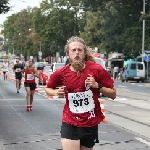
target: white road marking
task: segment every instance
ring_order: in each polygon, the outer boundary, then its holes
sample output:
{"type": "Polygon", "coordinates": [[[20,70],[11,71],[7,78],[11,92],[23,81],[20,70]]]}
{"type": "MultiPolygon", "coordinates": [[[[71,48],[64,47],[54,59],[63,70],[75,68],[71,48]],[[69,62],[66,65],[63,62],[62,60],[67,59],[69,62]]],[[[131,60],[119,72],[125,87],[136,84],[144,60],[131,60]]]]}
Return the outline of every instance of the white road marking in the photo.
{"type": "Polygon", "coordinates": [[[144,86],[140,84],[140,85],[137,86],[144,86]]]}
{"type": "Polygon", "coordinates": [[[147,141],[141,138],[137,137],[135,137],[135,139],[149,146],[150,146],[150,142],[147,141]]]}
{"type": "Polygon", "coordinates": [[[132,90],[125,88],[121,88],[127,91],[131,91],[132,90]]]}
{"type": "Polygon", "coordinates": [[[124,90],[131,90],[127,88],[127,86],[122,85],[118,85],[118,87],[124,90]]]}
{"type": "MultiPolygon", "coordinates": [[[[117,98],[113,100],[118,101],[124,101],[128,99],[126,98],[115,97],[117,98]]],[[[112,102],[112,99],[111,98],[107,98],[107,100],[111,100],[112,102]]]]}
{"type": "Polygon", "coordinates": [[[127,100],[127,98],[117,98],[114,100],[123,101],[127,100]]]}
{"type": "Polygon", "coordinates": [[[135,83],[130,83],[133,85],[135,85],[135,83]]]}
{"type": "Polygon", "coordinates": [[[125,88],[128,86],[118,85],[118,87],[124,87],[122,88],[126,87],[125,88]]]}
{"type": "MultiPolygon", "coordinates": [[[[115,104],[112,106],[128,106],[125,104],[115,104]]],[[[105,104],[105,106],[106,106],[106,105],[105,104]]]]}

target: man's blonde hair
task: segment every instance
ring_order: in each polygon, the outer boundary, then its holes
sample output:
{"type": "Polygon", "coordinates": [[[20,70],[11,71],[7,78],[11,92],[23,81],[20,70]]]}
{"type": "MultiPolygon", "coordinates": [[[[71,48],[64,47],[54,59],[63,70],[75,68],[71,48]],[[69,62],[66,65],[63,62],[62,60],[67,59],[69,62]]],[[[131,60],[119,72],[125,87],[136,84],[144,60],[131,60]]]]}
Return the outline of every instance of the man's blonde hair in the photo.
{"type": "Polygon", "coordinates": [[[75,36],[74,38],[74,36],[70,38],[67,40],[67,42],[65,46],[65,51],[68,55],[69,51],[69,44],[75,41],[79,42],[83,44],[85,53],[86,53],[85,60],[86,61],[90,61],[95,62],[95,60],[90,51],[87,47],[85,42],[82,38],[75,36]]]}

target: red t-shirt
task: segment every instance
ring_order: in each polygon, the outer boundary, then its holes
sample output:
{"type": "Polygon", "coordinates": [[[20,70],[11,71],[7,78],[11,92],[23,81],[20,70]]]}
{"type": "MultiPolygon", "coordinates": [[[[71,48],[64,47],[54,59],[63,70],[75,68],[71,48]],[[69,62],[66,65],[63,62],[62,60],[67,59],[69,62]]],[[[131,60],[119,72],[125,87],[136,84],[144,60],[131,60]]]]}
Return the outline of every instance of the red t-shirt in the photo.
{"type": "Polygon", "coordinates": [[[77,75],[77,73],[73,71],[70,70],[70,66],[68,65],[62,68],[55,71],[51,76],[47,84],[47,87],[55,89],[57,86],[62,85],[66,86],[65,90],[65,94],[66,102],[64,106],[62,121],[75,126],[82,127],[91,127],[96,125],[100,123],[104,118],[104,116],[102,112],[101,113],[100,103],[98,99],[100,93],[97,89],[91,88],[89,89],[91,90],[93,94],[93,98],[95,106],[94,111],[94,117],[90,117],[91,113],[92,112],[79,113],[75,113],[71,112],[69,106],[68,93],[84,92],[86,91],[85,82],[86,78],[90,75],[89,74],[93,76],[96,82],[100,83],[105,87],[109,88],[113,88],[114,84],[114,82],[111,78],[109,73],[98,64],[94,63],[90,61],[87,61],[86,64],[85,68],[82,70],[80,75],[77,75]]]}
{"type": "Polygon", "coordinates": [[[35,83],[35,76],[31,74],[34,73],[35,75],[35,69],[34,68],[30,69],[27,67],[25,70],[25,82],[28,83],[35,83]]]}

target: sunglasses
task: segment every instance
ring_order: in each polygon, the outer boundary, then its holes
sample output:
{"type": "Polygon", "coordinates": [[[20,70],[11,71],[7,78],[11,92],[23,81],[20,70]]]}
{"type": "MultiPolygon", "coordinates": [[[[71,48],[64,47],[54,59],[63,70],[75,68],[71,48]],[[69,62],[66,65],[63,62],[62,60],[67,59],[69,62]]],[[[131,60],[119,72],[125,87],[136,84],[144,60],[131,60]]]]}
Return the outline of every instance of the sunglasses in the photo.
{"type": "Polygon", "coordinates": [[[20,61],[15,61],[18,62],[20,61]]]}

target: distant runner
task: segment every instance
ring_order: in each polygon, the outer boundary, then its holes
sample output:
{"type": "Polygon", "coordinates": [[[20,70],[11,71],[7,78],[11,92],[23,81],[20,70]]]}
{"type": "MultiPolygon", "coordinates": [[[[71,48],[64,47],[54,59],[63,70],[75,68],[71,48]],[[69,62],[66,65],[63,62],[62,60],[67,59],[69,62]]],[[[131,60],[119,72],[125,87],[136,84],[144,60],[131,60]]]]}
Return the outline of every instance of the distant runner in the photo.
{"type": "Polygon", "coordinates": [[[2,69],[3,68],[4,82],[5,84],[7,81],[9,68],[9,65],[8,60],[5,59],[3,63],[2,69]]]}
{"type": "Polygon", "coordinates": [[[27,105],[26,110],[28,111],[32,111],[32,108],[33,98],[36,86],[35,77],[39,78],[38,77],[38,73],[37,70],[34,66],[34,63],[33,59],[29,59],[28,66],[27,65],[24,69],[25,77],[24,75],[25,79],[24,85],[27,93],[26,97],[27,105]]]}
{"type": "Polygon", "coordinates": [[[16,65],[15,63],[13,70],[14,68],[16,80],[16,85],[17,93],[19,93],[20,85],[21,87],[22,74],[24,67],[23,66],[19,61],[19,59],[16,59],[16,65]]]}

